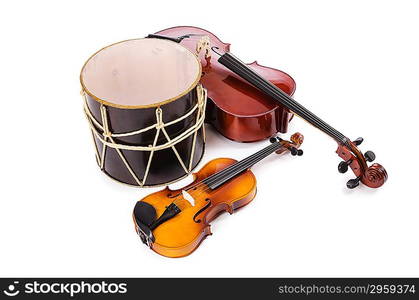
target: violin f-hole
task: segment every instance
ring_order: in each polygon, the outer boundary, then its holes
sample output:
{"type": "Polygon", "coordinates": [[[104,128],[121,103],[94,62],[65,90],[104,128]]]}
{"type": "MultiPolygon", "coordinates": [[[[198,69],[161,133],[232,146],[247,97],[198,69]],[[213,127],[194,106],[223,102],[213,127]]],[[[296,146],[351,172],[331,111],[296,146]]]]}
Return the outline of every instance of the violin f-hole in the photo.
{"type": "Polygon", "coordinates": [[[208,198],[206,198],[205,201],[209,202],[194,215],[193,220],[194,222],[199,223],[203,220],[202,219],[196,220],[197,217],[204,211],[208,208],[209,208],[211,204],[211,200],[208,198]]]}

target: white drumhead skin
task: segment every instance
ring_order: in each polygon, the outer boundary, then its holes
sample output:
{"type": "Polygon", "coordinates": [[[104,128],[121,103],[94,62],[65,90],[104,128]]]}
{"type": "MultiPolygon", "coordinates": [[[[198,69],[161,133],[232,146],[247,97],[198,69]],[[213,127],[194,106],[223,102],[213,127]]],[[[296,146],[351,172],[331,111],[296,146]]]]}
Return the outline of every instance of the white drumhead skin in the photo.
{"type": "Polygon", "coordinates": [[[125,41],[106,47],[94,54],[85,64],[81,72],[80,79],[84,91],[98,101],[111,106],[126,108],[136,108],[157,106],[174,100],[188,93],[199,81],[201,74],[201,67],[200,63],[194,54],[183,46],[171,41],[152,38],[144,38],[125,41]]]}

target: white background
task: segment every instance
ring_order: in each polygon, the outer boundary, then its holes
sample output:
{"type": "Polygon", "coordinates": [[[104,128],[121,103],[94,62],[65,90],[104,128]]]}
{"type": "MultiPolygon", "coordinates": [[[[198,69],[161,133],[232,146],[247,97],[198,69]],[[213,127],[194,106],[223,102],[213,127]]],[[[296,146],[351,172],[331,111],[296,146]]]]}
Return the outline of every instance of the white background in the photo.
{"type": "MultiPolygon", "coordinates": [[[[16,1],[2,2],[0,10],[1,45],[0,56],[1,106],[0,276],[318,276],[419,276],[418,199],[418,87],[419,71],[418,52],[419,8],[416,1],[115,1],[16,1]],[[375,190],[362,186],[354,190],[347,190],[345,184],[352,174],[339,174],[335,142],[300,119],[292,120],[289,132],[301,131],[305,136],[304,157],[271,156],[253,168],[258,180],[258,193],[254,201],[234,215],[225,214],[212,223],[213,234],[189,257],[177,259],[164,258],[145,248],[135,233],[131,215],[135,202],[155,189],[138,189],[114,182],[101,173],[96,164],[87,123],[83,116],[78,77],[82,65],[93,52],[113,42],[139,37],[176,25],[193,25],[207,29],[231,44],[232,52],[246,62],[254,61],[287,71],[298,82],[295,98],[350,138],[364,137],[363,151],[372,149],[389,173],[389,180],[381,189],[375,190]]],[[[218,157],[242,158],[265,146],[267,142],[241,144],[228,141],[208,126],[207,151],[202,163],[218,157]]],[[[185,180],[175,185],[181,186],[190,181],[185,180]]]]}

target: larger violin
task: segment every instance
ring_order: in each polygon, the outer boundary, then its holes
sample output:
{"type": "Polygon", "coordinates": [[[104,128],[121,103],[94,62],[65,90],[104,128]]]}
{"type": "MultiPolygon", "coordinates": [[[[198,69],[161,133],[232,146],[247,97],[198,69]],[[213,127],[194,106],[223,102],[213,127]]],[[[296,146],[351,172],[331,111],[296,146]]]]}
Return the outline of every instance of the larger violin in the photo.
{"type": "Polygon", "coordinates": [[[338,145],[336,152],[343,160],[338,164],[338,172],[345,173],[350,167],[356,177],[348,181],[346,185],[351,189],[357,187],[360,182],[372,188],[377,188],[383,185],[388,177],[386,170],[377,162],[368,167],[367,163],[375,160],[375,155],[371,150],[363,153],[357,147],[363,142],[363,138],[358,138],[353,141],[324,121],[292,98],[295,87],[295,83],[290,76],[279,70],[261,66],[256,63],[246,64],[230,53],[230,44],[221,42],[215,35],[201,28],[183,26],[166,29],[149,36],[156,38],[165,38],[179,43],[193,51],[197,52],[203,67],[203,72],[201,81],[208,90],[208,97],[210,101],[207,120],[220,132],[225,136],[231,139],[244,142],[249,142],[266,138],[277,132],[286,132],[288,123],[294,113],[335,140],[338,145]]]}
{"type": "MultiPolygon", "coordinates": [[[[210,45],[228,51],[230,46],[224,43],[213,34],[203,29],[192,27],[175,27],[156,32],[157,37],[163,35],[169,37],[178,37],[186,35],[190,38],[180,38],[183,46],[198,54],[201,61],[202,69],[201,82],[208,91],[208,99],[206,113],[206,122],[211,124],[219,133],[232,140],[242,142],[253,142],[268,138],[278,133],[286,133],[288,129],[288,124],[294,115],[286,107],[279,105],[261,91],[252,86],[218,62],[215,56],[210,54],[210,45]]],[[[291,76],[280,70],[260,65],[255,61],[247,66],[256,71],[273,84],[289,95],[293,95],[296,88],[295,81],[291,76]]]]}

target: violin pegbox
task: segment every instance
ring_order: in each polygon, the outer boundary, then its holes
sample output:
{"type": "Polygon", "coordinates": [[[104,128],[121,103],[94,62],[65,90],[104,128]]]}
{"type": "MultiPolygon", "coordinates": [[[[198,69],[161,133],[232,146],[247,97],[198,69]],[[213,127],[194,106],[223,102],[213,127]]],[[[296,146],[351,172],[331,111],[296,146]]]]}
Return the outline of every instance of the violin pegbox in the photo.
{"type": "Polygon", "coordinates": [[[350,179],[346,184],[349,189],[352,189],[359,186],[359,181],[371,188],[378,188],[384,184],[388,177],[387,173],[383,166],[377,163],[368,166],[367,162],[371,162],[375,160],[376,157],[373,151],[367,151],[363,154],[357,147],[363,142],[364,138],[360,137],[353,141],[349,141],[345,144],[339,144],[338,148],[336,152],[343,160],[338,164],[338,171],[341,173],[346,173],[350,167],[357,178],[350,179]]]}
{"type": "Polygon", "coordinates": [[[290,138],[290,141],[284,140],[278,137],[274,137],[269,140],[273,143],[277,142],[281,143],[282,147],[276,151],[277,154],[281,154],[287,151],[289,151],[290,152],[292,156],[302,156],[303,154],[303,150],[299,148],[303,142],[304,140],[304,136],[300,133],[296,132],[298,133],[294,133],[290,138]]]}

